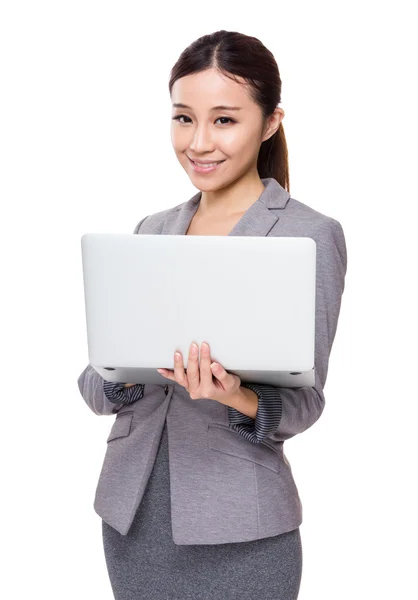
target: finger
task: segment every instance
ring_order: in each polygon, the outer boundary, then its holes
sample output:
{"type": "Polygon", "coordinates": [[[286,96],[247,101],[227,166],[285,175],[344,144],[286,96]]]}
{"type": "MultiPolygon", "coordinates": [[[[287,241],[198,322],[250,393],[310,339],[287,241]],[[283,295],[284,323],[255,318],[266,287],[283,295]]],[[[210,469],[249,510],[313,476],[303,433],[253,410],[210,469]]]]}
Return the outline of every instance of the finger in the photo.
{"type": "Polygon", "coordinates": [[[223,387],[226,391],[239,388],[241,384],[241,379],[237,375],[230,373],[223,368],[223,366],[218,363],[214,362],[211,365],[211,370],[216,379],[217,379],[221,382],[223,387]]]}
{"type": "Polygon", "coordinates": [[[184,368],[182,354],[177,351],[174,355],[174,372],[175,380],[181,385],[188,389],[188,380],[184,368]]]}
{"type": "Polygon", "coordinates": [[[219,380],[225,383],[225,382],[230,376],[230,375],[219,363],[213,362],[210,367],[211,369],[211,373],[219,380]]]}
{"type": "Polygon", "coordinates": [[[163,376],[173,381],[175,381],[174,373],[172,370],[164,369],[157,369],[158,372],[163,376]]]}
{"type": "Polygon", "coordinates": [[[187,376],[189,388],[188,391],[192,394],[197,391],[200,385],[199,362],[198,363],[199,355],[199,349],[198,344],[192,343],[190,347],[189,352],[187,370],[187,376]]]}
{"type": "Polygon", "coordinates": [[[213,385],[213,381],[211,369],[210,364],[211,366],[210,348],[208,343],[203,342],[201,346],[200,369],[200,384],[203,390],[210,390],[213,385]]]}

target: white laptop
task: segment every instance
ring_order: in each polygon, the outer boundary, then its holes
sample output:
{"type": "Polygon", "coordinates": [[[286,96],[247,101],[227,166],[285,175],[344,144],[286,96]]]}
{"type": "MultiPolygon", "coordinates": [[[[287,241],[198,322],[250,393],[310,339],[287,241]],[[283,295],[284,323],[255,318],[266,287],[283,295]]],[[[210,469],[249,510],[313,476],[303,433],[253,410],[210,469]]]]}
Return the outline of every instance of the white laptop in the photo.
{"type": "Polygon", "coordinates": [[[203,341],[209,342],[212,360],[218,361],[226,370],[239,376],[242,382],[257,383],[289,387],[314,386],[316,259],[316,242],[310,237],[204,236],[87,233],[81,237],[83,275],[89,362],[106,381],[169,385],[170,380],[160,375],[156,368],[174,369],[174,351],[181,351],[186,369],[190,345],[194,341],[200,346],[203,341]]]}

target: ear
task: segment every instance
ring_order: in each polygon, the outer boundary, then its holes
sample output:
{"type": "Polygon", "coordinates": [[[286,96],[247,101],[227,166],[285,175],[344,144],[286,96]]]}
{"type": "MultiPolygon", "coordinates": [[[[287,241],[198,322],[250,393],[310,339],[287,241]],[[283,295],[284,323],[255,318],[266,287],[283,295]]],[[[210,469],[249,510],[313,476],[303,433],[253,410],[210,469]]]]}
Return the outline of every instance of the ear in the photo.
{"type": "Polygon", "coordinates": [[[267,123],[262,141],[263,142],[270,138],[270,137],[276,133],[285,115],[285,113],[283,109],[279,107],[276,107],[273,113],[269,118],[267,123]]]}

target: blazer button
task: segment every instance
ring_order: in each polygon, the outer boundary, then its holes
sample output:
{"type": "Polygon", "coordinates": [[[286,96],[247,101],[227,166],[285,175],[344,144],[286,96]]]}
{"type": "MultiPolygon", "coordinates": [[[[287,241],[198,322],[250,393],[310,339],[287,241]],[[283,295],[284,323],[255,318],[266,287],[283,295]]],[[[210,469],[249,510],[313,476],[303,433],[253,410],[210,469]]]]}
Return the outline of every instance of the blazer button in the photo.
{"type": "Polygon", "coordinates": [[[169,390],[168,389],[168,385],[165,385],[164,389],[165,393],[165,395],[167,395],[169,390]]]}

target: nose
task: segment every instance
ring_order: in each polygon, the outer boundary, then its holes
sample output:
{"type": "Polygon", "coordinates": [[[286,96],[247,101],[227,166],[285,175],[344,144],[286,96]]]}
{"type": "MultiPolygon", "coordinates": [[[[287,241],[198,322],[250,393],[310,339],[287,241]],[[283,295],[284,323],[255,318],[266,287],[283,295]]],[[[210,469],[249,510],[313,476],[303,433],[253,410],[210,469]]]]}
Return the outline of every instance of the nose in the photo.
{"type": "Polygon", "coordinates": [[[191,142],[189,146],[193,153],[199,155],[212,150],[212,139],[208,127],[201,125],[202,126],[197,126],[193,134],[191,142]]]}

